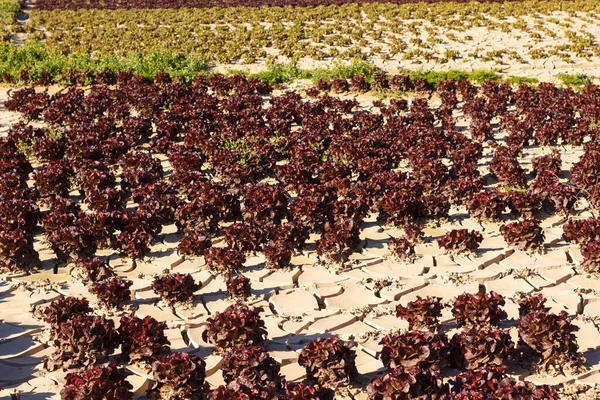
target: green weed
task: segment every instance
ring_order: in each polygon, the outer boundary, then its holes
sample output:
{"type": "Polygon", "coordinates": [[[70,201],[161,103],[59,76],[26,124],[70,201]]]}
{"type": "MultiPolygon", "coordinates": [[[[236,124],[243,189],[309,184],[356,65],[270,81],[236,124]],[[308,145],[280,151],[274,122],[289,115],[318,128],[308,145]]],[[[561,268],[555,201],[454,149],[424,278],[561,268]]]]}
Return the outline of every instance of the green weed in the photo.
{"type": "Polygon", "coordinates": [[[590,77],[584,74],[578,73],[580,74],[559,74],[558,77],[563,84],[567,86],[584,86],[592,82],[590,77]]]}

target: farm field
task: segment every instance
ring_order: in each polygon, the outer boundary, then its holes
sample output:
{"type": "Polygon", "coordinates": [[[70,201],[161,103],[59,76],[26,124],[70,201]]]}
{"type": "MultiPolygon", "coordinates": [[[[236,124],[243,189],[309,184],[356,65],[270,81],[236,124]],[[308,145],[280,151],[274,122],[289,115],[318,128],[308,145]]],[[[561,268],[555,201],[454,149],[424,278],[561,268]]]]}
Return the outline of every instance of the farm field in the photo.
{"type": "Polygon", "coordinates": [[[233,1],[216,5],[208,0],[84,1],[43,0],[18,5],[0,0],[0,16],[5,34],[0,47],[0,191],[0,398],[41,399],[355,399],[595,399],[600,397],[600,130],[600,101],[597,3],[590,1],[429,2],[233,1]]]}
{"type": "Polygon", "coordinates": [[[429,5],[353,4],[326,7],[289,9],[285,7],[148,10],[57,10],[32,13],[30,35],[41,40],[61,54],[67,51],[95,55],[166,49],[170,51],[196,54],[204,61],[218,65],[223,72],[232,69],[245,69],[254,72],[274,63],[294,63],[309,69],[328,65],[332,60],[347,61],[357,58],[369,60],[379,67],[394,72],[404,69],[468,70],[491,69],[514,75],[527,75],[547,80],[558,73],[593,73],[599,53],[596,41],[600,31],[594,4],[579,2],[567,11],[558,11],[556,4],[537,1],[463,5],[458,9],[448,2],[429,5]]]}
{"type": "MultiPolygon", "coordinates": [[[[27,19],[8,26],[15,33],[7,36],[18,42],[42,43],[51,52],[47,55],[33,44],[17,55],[4,48],[5,57],[0,57],[0,77],[19,80],[23,69],[28,70],[28,79],[35,82],[45,71],[64,83],[65,66],[79,71],[124,68],[115,58],[140,57],[152,51],[186,58],[177,67],[172,60],[162,62],[163,67],[179,71],[189,69],[195,74],[201,63],[216,72],[241,71],[252,73],[263,71],[274,65],[295,65],[304,69],[329,67],[332,63],[363,60],[393,74],[406,71],[491,70],[506,76],[525,76],[553,82],[557,75],[581,73],[594,76],[599,52],[596,39],[600,34],[596,2],[589,0],[565,1],[530,1],[491,2],[394,4],[373,2],[310,7],[291,7],[155,8],[158,2],[140,3],[152,8],[112,9],[60,9],[61,2],[38,2],[41,8],[45,3],[50,10],[27,9],[27,19]]],[[[110,8],[120,3],[109,2],[102,4],[110,8]]],[[[169,2],[170,6],[195,4],[169,2]]],[[[98,2],[84,2],[98,7],[98,2]]],[[[81,3],[69,2],[70,7],[81,3]]]]}

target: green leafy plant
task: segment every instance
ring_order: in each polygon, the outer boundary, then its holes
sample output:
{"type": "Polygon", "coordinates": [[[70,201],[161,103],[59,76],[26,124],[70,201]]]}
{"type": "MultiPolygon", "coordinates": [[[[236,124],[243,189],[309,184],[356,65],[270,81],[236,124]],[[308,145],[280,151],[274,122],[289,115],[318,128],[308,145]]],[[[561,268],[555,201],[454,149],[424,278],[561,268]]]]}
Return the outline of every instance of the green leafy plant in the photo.
{"type": "Polygon", "coordinates": [[[584,86],[591,83],[590,77],[584,74],[578,73],[576,74],[559,74],[558,77],[563,84],[567,86],[574,86],[579,87],[584,86]]]}

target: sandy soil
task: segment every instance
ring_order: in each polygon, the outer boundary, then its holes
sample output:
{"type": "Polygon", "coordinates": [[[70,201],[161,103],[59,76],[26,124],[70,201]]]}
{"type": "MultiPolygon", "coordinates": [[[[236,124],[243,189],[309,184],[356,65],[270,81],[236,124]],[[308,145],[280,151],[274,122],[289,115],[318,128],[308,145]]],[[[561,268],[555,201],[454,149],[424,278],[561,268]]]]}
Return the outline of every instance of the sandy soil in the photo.
{"type": "MultiPolygon", "coordinates": [[[[407,70],[438,71],[458,70],[470,72],[478,70],[492,70],[506,76],[532,77],[544,82],[558,82],[558,74],[584,74],[593,77],[598,75],[599,54],[588,52],[584,55],[568,50],[571,43],[568,32],[587,32],[594,38],[600,37],[600,23],[583,12],[574,17],[560,11],[551,14],[525,17],[521,18],[526,27],[521,30],[493,28],[475,26],[461,27],[459,22],[455,29],[436,27],[428,21],[418,19],[399,21],[398,25],[413,23],[418,27],[415,33],[403,33],[376,40],[369,38],[362,51],[367,53],[376,46],[381,48],[380,54],[371,54],[367,57],[374,62],[376,66],[389,73],[396,73],[407,70]],[[390,54],[390,40],[394,36],[403,40],[407,46],[405,52],[395,55],[390,54]],[[427,43],[428,38],[432,36],[427,30],[435,32],[435,37],[440,42],[431,44],[427,43]],[[445,58],[446,52],[455,52],[456,58],[445,58]],[[534,27],[543,27],[548,31],[537,31],[534,27]],[[426,43],[424,48],[413,39],[426,43]],[[538,51],[543,51],[543,56],[536,55],[538,51]],[[547,32],[553,32],[554,37],[549,36],[547,32]]],[[[233,66],[222,64],[216,66],[217,71],[226,71],[230,69],[246,69],[252,72],[264,70],[268,67],[262,62],[247,65],[242,64],[233,66]]],[[[297,63],[300,68],[312,69],[331,65],[331,59],[317,60],[305,57],[297,63]]],[[[290,62],[286,57],[278,57],[278,61],[290,62]]],[[[271,54],[279,54],[276,50],[271,54]]]]}

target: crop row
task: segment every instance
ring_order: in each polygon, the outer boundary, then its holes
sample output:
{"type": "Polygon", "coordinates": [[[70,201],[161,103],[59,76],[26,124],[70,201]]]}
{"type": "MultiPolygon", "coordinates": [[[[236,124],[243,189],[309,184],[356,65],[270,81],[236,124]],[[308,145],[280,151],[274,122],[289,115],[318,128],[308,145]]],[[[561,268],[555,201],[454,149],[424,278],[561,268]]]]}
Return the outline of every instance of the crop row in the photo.
{"type": "MultiPolygon", "coordinates": [[[[36,8],[43,10],[104,9],[137,9],[202,8],[225,7],[252,7],[275,6],[313,7],[318,6],[342,5],[350,3],[371,3],[381,1],[379,0],[262,0],[156,0],[137,0],[133,1],[119,0],[79,0],[75,1],[63,0],[40,0],[36,2],[36,8]]],[[[422,2],[424,0],[387,0],[384,2],[395,4],[412,4],[422,2]]],[[[472,0],[426,0],[425,3],[430,3],[447,1],[451,1],[457,3],[464,3],[472,0]]],[[[481,2],[501,2],[504,0],[481,0],[481,2]]]]}
{"type": "Polygon", "coordinates": [[[492,66],[499,62],[524,63],[554,55],[565,59],[597,57],[598,52],[594,37],[584,25],[597,25],[594,2],[587,0],[570,1],[485,3],[445,3],[398,5],[386,3],[352,4],[324,7],[288,7],[127,10],[98,10],[32,11],[31,23],[26,26],[30,38],[41,40],[59,54],[80,53],[97,57],[108,54],[126,54],[163,49],[179,54],[193,54],[206,61],[249,64],[259,61],[269,63],[287,61],[297,62],[305,58],[315,60],[349,60],[355,58],[368,58],[372,60],[402,59],[415,64],[431,61],[439,63],[469,59],[488,62],[492,66]],[[483,26],[491,32],[518,33],[519,41],[530,45],[496,48],[486,51],[477,48],[475,33],[483,26]],[[570,14],[568,18],[555,18],[553,13],[562,8],[570,14]],[[548,46],[549,40],[557,44],[548,46]]]}
{"type": "Polygon", "coordinates": [[[18,1],[14,0],[0,0],[0,43],[10,40],[10,29],[7,29],[7,26],[14,24],[16,20],[16,15],[20,10],[20,6],[18,1]]]}
{"type": "MultiPolygon", "coordinates": [[[[77,85],[88,86],[93,84],[107,82],[104,78],[107,73],[128,72],[151,79],[160,73],[167,72],[176,80],[189,83],[199,76],[209,77],[212,73],[205,62],[190,53],[184,56],[166,51],[153,51],[142,53],[132,53],[126,56],[108,55],[97,58],[79,53],[64,55],[50,50],[40,42],[30,41],[20,48],[8,43],[0,44],[0,83],[44,86],[55,84],[68,86],[77,85]]],[[[254,73],[242,72],[246,76],[258,79],[266,83],[277,85],[293,82],[300,79],[309,79],[315,82],[321,79],[349,79],[356,76],[362,75],[368,83],[373,83],[375,76],[390,78],[383,71],[370,62],[355,59],[348,63],[336,63],[332,66],[322,68],[306,69],[290,64],[273,64],[268,66],[266,70],[254,73]]],[[[537,84],[539,79],[520,76],[501,76],[497,73],[487,70],[477,70],[470,72],[452,69],[445,71],[414,71],[406,72],[413,78],[423,78],[435,88],[444,79],[464,79],[479,83],[488,80],[498,80],[502,79],[511,84],[537,84]]],[[[568,86],[582,87],[591,82],[591,78],[584,74],[558,74],[557,78],[568,86]]],[[[378,94],[388,96],[395,96],[403,94],[389,91],[378,94]]],[[[369,85],[370,90],[378,91],[381,89],[379,85],[369,85]]]]}
{"type": "MultiPolygon", "coordinates": [[[[126,72],[152,79],[159,73],[168,73],[174,80],[189,83],[201,75],[206,78],[214,74],[204,62],[194,55],[188,54],[183,56],[166,51],[154,51],[143,53],[133,53],[126,56],[111,55],[95,58],[79,53],[67,55],[57,54],[38,42],[29,42],[20,48],[9,44],[0,44],[0,83],[44,86],[55,84],[67,86],[79,85],[84,86],[108,82],[105,77],[120,72],[126,72]]],[[[268,84],[278,85],[293,82],[300,79],[308,79],[315,82],[321,79],[348,79],[361,74],[370,84],[376,75],[389,79],[388,75],[372,63],[360,60],[354,60],[349,63],[336,63],[332,66],[324,68],[304,69],[291,64],[272,64],[264,71],[253,73],[243,72],[247,77],[256,78],[268,84]]],[[[447,71],[416,71],[408,72],[412,78],[423,78],[434,87],[445,79],[464,79],[479,83],[485,80],[501,80],[501,76],[495,72],[484,70],[468,72],[457,70],[447,71]]],[[[591,81],[587,75],[564,75],[564,84],[581,87],[591,81]]],[[[530,84],[538,84],[538,79],[518,76],[505,76],[506,82],[517,85],[525,83],[530,84]]],[[[384,95],[393,96],[402,94],[389,91],[384,95]]],[[[373,86],[371,90],[378,90],[378,86],[373,86]]]]}
{"type": "MultiPolygon", "coordinates": [[[[126,72],[152,79],[158,74],[167,72],[175,80],[188,83],[199,77],[209,78],[213,74],[202,61],[190,54],[184,57],[164,51],[155,51],[144,54],[138,53],[125,57],[112,56],[98,59],[78,54],[61,57],[50,51],[43,44],[31,42],[18,48],[11,45],[0,45],[0,50],[7,50],[4,59],[0,54],[0,82],[8,84],[47,86],[53,84],[68,86],[78,85],[83,86],[113,82],[115,73],[126,72]]],[[[305,79],[315,82],[319,80],[348,79],[361,75],[369,85],[362,89],[377,91],[383,89],[378,85],[371,85],[376,75],[388,81],[391,77],[372,63],[354,59],[351,63],[337,63],[328,68],[303,69],[290,64],[272,64],[265,71],[243,74],[249,78],[256,78],[267,84],[279,85],[305,79]]],[[[464,79],[479,83],[485,80],[500,80],[501,76],[493,71],[479,70],[468,72],[451,70],[449,71],[414,71],[409,73],[411,78],[424,78],[433,88],[446,79],[464,79]]],[[[582,87],[589,82],[590,78],[584,75],[564,75],[572,80],[564,84],[582,87]]],[[[505,81],[512,84],[538,84],[538,79],[513,76],[508,76],[505,81]]],[[[393,96],[402,95],[399,91],[389,90],[381,95],[393,96]]]]}
{"type": "MultiPolygon", "coordinates": [[[[51,371],[61,368],[69,373],[61,393],[61,399],[129,399],[133,397],[132,387],[116,363],[125,366],[132,363],[148,372],[154,382],[146,392],[150,399],[192,398],[223,399],[334,399],[337,390],[351,384],[362,386],[356,364],[355,343],[343,341],[337,336],[320,337],[309,342],[299,352],[298,363],[305,368],[307,379],[301,383],[288,383],[280,371],[280,365],[268,352],[267,331],[261,316],[262,308],[235,304],[209,318],[202,339],[223,356],[220,371],[226,384],[209,390],[206,381],[206,364],[200,357],[183,352],[171,352],[170,343],[165,334],[166,324],[148,316],[144,318],[121,316],[118,329],[112,319],[95,314],[85,298],[62,297],[46,306],[37,307],[34,311],[48,324],[53,353],[44,360],[44,369],[51,371]],[[112,355],[119,344],[122,352],[112,355]]],[[[463,329],[450,339],[438,330],[443,305],[440,298],[430,297],[409,302],[405,307],[398,305],[396,317],[409,320],[409,330],[392,332],[382,337],[379,357],[386,371],[366,384],[367,399],[372,400],[424,398],[457,399],[488,399],[503,398],[537,400],[558,399],[556,389],[545,385],[537,386],[529,382],[517,382],[505,373],[508,363],[534,364],[542,371],[583,371],[585,359],[578,350],[575,333],[579,330],[564,311],[559,314],[549,313],[542,294],[519,299],[518,346],[514,343],[508,331],[497,326],[505,317],[503,297],[494,292],[487,294],[479,292],[474,294],[465,293],[455,298],[452,309],[456,324],[463,329]],[[440,376],[447,367],[458,369],[460,373],[450,379],[440,376]]],[[[175,292],[188,291],[187,302],[193,301],[194,284],[191,275],[174,274],[156,278],[153,286],[157,291],[167,279],[173,281],[168,290],[160,293],[165,300],[182,302],[175,292]]]]}

